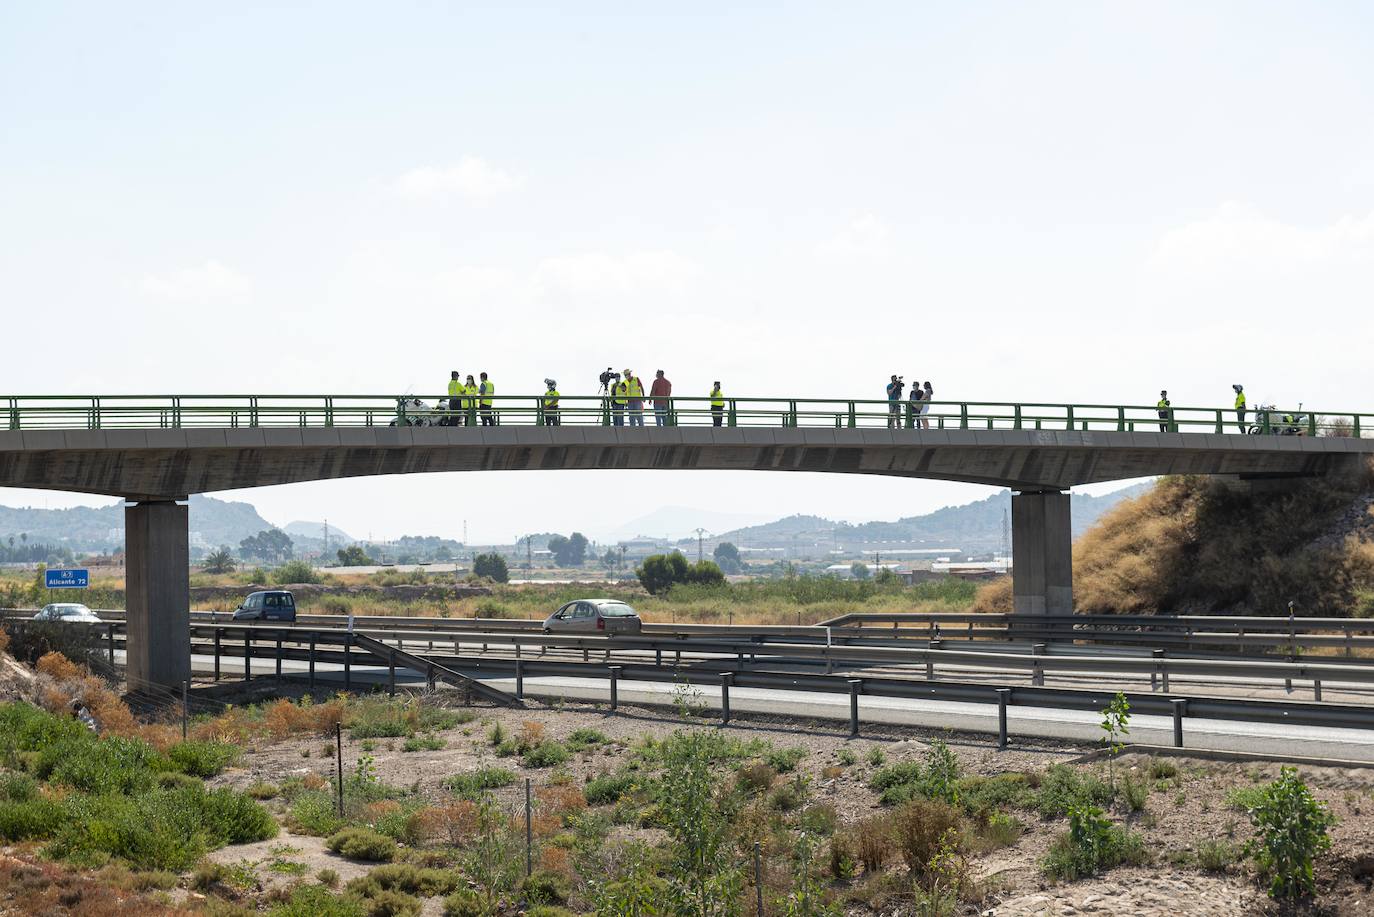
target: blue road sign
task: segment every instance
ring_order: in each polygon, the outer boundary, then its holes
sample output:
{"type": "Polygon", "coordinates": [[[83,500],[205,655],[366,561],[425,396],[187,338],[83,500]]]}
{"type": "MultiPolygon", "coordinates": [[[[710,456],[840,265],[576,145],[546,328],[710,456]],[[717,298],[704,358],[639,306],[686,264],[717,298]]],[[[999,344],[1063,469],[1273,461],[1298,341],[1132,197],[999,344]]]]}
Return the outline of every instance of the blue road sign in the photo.
{"type": "Polygon", "coordinates": [[[50,569],[45,571],[46,575],[46,586],[50,589],[75,588],[88,588],[89,584],[88,569],[50,569]]]}

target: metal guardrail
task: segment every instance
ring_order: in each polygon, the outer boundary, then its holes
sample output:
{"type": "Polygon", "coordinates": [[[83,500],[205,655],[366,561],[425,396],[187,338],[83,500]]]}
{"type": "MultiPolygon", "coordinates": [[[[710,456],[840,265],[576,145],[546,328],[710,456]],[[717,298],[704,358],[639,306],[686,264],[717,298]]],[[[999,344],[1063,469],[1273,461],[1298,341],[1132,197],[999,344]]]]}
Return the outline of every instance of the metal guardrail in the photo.
{"type": "Polygon", "coordinates": [[[1162,413],[1156,405],[1124,405],[949,401],[922,402],[919,414],[906,401],[757,397],[673,397],[658,411],[647,397],[639,408],[602,396],[562,396],[552,409],[543,395],[494,395],[484,399],[464,399],[457,410],[450,410],[448,395],[239,395],[0,396],[1,428],[12,430],[361,427],[447,424],[582,425],[881,428],[955,430],[1008,430],[1149,431],[1362,437],[1374,436],[1374,413],[1283,408],[1249,409],[1242,420],[1234,408],[1172,406],[1162,413]]]}

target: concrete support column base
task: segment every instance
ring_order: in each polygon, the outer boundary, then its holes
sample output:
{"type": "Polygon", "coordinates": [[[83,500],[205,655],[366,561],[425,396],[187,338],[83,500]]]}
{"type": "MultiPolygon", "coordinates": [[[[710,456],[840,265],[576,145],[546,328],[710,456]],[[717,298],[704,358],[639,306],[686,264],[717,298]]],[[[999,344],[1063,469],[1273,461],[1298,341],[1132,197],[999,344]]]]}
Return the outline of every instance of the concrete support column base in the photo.
{"type": "Polygon", "coordinates": [[[1060,492],[1013,494],[1012,499],[1013,584],[1013,611],[1017,614],[1070,614],[1074,612],[1072,583],[1072,540],[1070,495],[1060,492]]]}
{"type": "Polygon", "coordinates": [[[126,669],[129,688],[134,691],[151,687],[175,688],[191,677],[189,595],[189,507],[170,501],[136,503],[126,507],[126,593],[127,629],[126,669]]]}

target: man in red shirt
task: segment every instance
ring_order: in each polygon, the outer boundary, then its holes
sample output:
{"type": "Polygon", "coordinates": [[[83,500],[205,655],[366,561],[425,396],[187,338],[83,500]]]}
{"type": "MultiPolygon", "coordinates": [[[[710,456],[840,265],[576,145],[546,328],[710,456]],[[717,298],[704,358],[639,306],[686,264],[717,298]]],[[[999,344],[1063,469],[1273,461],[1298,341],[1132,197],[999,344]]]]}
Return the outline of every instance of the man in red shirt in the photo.
{"type": "Polygon", "coordinates": [[[656,425],[664,427],[667,423],[672,385],[670,381],[665,378],[664,371],[660,369],[656,371],[656,376],[651,386],[650,397],[653,399],[656,425]]]}

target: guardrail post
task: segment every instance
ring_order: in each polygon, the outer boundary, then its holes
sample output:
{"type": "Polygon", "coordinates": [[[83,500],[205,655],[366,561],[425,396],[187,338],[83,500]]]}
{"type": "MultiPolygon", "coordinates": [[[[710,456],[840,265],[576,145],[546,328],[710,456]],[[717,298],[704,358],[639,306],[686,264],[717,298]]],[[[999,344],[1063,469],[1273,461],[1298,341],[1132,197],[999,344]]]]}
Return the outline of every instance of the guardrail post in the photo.
{"type": "Polygon", "coordinates": [[[655,667],[662,667],[662,649],[655,649],[655,667]]]}
{"type": "Polygon", "coordinates": [[[330,396],[326,396],[325,401],[325,427],[331,427],[334,425],[333,406],[333,398],[330,396]]]}
{"type": "MultiPolygon", "coordinates": [[[[933,655],[929,651],[926,655],[926,678],[929,682],[935,680],[935,664],[933,655]]],[[[928,646],[928,650],[937,650],[940,648],[942,641],[934,639],[929,641],[928,646]]]]}
{"type": "Polygon", "coordinates": [[[1216,420],[1215,431],[1218,435],[1224,433],[1223,426],[1223,421],[1222,410],[1218,409],[1216,412],[1216,420]]]}
{"type": "Polygon", "coordinates": [[[610,711],[615,712],[618,708],[618,682],[622,666],[609,666],[610,680],[609,679],[610,696],[610,711]]]}
{"type": "Polygon", "coordinates": [[[113,665],[115,661],[115,624],[111,622],[108,626],[108,652],[110,665],[113,665]]]}
{"type": "Polygon", "coordinates": [[[1187,699],[1171,699],[1173,722],[1173,741],[1174,747],[1183,747],[1183,718],[1186,714],[1187,699]]]}
{"type": "MultiPolygon", "coordinates": [[[[1032,679],[1033,686],[1043,686],[1044,682],[1044,676],[1041,664],[1038,660],[1033,660],[1032,679]]],[[[1041,656],[1046,654],[1047,645],[1043,644],[1033,644],[1033,656],[1041,656]]]]}
{"type": "Polygon", "coordinates": [[[524,664],[522,659],[517,657],[515,664],[515,698],[522,701],[524,694],[523,689],[523,682],[524,674],[523,670],[524,664]]]}
{"type": "Polygon", "coordinates": [[[1067,425],[1066,429],[1071,430],[1075,428],[1074,410],[1072,405],[1067,405],[1067,425]]]}
{"type": "Polygon", "coordinates": [[[856,409],[855,401],[848,401],[848,427],[852,429],[857,427],[856,409]]]}
{"type": "Polygon", "coordinates": [[[729,405],[727,423],[727,427],[735,427],[737,424],[737,404],[735,400],[731,398],[729,405]]]}
{"type": "Polygon", "coordinates": [[[396,658],[394,649],[388,653],[388,690],[389,696],[394,697],[396,690],[395,678],[396,668],[396,658]]]}
{"type": "MultiPolygon", "coordinates": [[[[1151,692],[1157,691],[1159,676],[1162,666],[1157,660],[1151,672],[1151,692]]],[[[1152,657],[1156,660],[1162,659],[1164,655],[1164,650],[1157,648],[1152,650],[1152,657]]]]}
{"type": "Polygon", "coordinates": [[[247,682],[251,680],[251,660],[252,632],[251,628],[246,628],[244,634],[244,681],[247,682]]]}
{"type": "Polygon", "coordinates": [[[965,402],[960,405],[960,429],[964,430],[968,429],[968,421],[969,417],[968,412],[968,406],[965,402]]]}
{"type": "MultiPolygon", "coordinates": [[[[9,398],[9,430],[20,430],[20,416],[18,406],[18,402],[16,398],[9,398]]],[[[1358,419],[1357,421],[1357,430],[1358,428],[1358,419]]]]}
{"type": "Polygon", "coordinates": [[[1125,408],[1123,406],[1117,408],[1118,416],[1118,432],[1126,432],[1126,427],[1125,408]]]}
{"type": "Polygon", "coordinates": [[[850,690],[850,737],[859,737],[859,697],[862,687],[862,679],[848,679],[850,690]]]}
{"type": "Polygon", "coordinates": [[[721,672],[722,684],[722,705],[721,722],[722,726],[728,725],[730,721],[730,688],[733,677],[733,673],[729,672],[721,672]]]}
{"type": "MultiPolygon", "coordinates": [[[[426,670],[426,684],[429,691],[435,690],[436,680],[434,665],[431,663],[427,663],[426,670]]],[[[471,691],[465,692],[467,700],[467,705],[471,705],[471,691]]]]}
{"type": "Polygon", "coordinates": [[[352,634],[347,634],[343,642],[343,658],[344,684],[345,690],[351,689],[351,654],[352,634]]]}
{"type": "Polygon", "coordinates": [[[282,675],[282,638],[279,632],[276,639],[275,654],[275,678],[280,679],[282,675]]]}
{"type": "Polygon", "coordinates": [[[214,632],[214,681],[218,682],[220,678],[221,630],[217,627],[214,632]]]}
{"type": "MultiPolygon", "coordinates": [[[[1362,434],[1361,435],[1360,415],[1356,413],[1353,417],[1353,430],[1352,434],[1354,438],[1361,438],[1362,434]]],[[[18,427],[11,427],[16,429],[18,427]]]]}
{"type": "Polygon", "coordinates": [[[316,668],[316,635],[312,633],[310,637],[308,659],[308,686],[313,690],[315,686],[316,668]]]}
{"type": "Polygon", "coordinates": [[[1322,701],[1322,692],[1321,681],[1318,677],[1313,679],[1314,700],[1318,702],[1322,701]]]}
{"type": "Polygon", "coordinates": [[[1005,750],[1008,746],[1007,709],[1012,692],[1010,688],[998,688],[996,692],[998,697],[998,750],[1005,750]]]}

